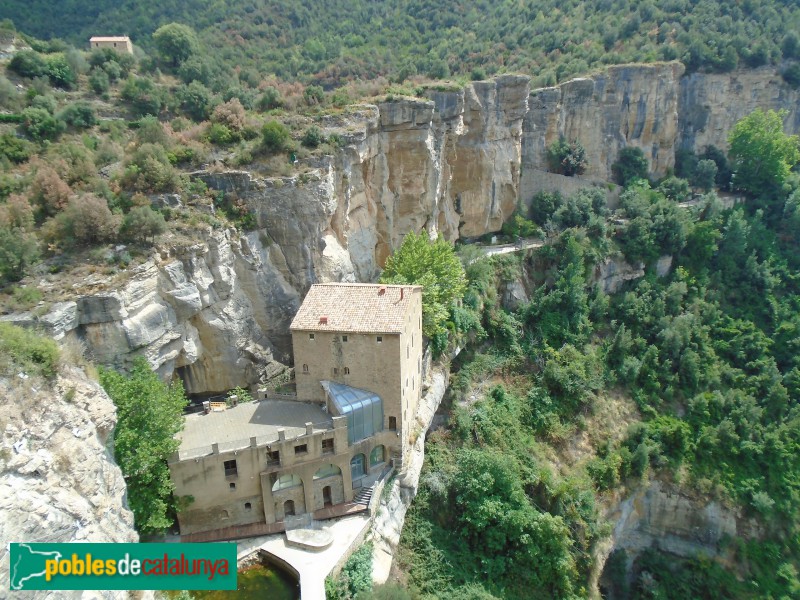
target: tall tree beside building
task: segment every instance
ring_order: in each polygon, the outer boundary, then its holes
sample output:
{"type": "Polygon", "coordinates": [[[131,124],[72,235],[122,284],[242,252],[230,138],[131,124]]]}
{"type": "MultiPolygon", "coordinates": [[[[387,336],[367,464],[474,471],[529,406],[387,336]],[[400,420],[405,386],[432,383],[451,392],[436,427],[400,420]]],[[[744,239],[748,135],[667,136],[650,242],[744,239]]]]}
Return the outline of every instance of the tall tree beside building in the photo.
{"type": "Polygon", "coordinates": [[[131,371],[127,376],[112,370],[101,369],[100,381],[106,391],[112,399],[118,410],[118,421],[114,439],[115,458],[123,473],[128,489],[129,504],[134,514],[136,529],[143,534],[163,531],[172,524],[172,514],[175,510],[176,500],[173,496],[174,489],[166,459],[179,448],[179,442],[174,437],[183,427],[182,412],[187,403],[182,385],[179,381],[166,384],[162,382],[143,357],[137,357],[131,371]]]}
{"type": "Polygon", "coordinates": [[[445,324],[449,317],[451,304],[462,297],[466,287],[466,280],[464,269],[455,253],[452,245],[440,237],[432,242],[425,232],[418,234],[410,232],[404,239],[402,244],[387,261],[380,282],[391,284],[413,284],[423,286],[422,301],[424,335],[431,338],[446,331],[445,324]]]}

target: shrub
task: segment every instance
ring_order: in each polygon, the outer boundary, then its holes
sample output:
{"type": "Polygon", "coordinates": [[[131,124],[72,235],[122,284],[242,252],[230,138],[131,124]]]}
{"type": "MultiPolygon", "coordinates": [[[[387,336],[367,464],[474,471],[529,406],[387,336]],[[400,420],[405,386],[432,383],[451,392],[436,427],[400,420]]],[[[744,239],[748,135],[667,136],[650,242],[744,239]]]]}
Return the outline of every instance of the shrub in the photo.
{"type": "Polygon", "coordinates": [[[562,137],[548,148],[547,153],[548,164],[551,171],[557,173],[568,176],[572,176],[582,174],[585,170],[587,165],[585,149],[578,140],[568,141],[562,137]]]}
{"type": "Polygon", "coordinates": [[[69,90],[75,85],[77,77],[63,53],[49,57],[47,61],[46,73],[52,85],[69,90]]]}
{"type": "Polygon", "coordinates": [[[242,104],[238,98],[233,98],[230,100],[217,106],[214,110],[212,116],[212,121],[225,126],[232,131],[240,132],[244,129],[246,122],[246,113],[242,104]]]}
{"type": "Polygon", "coordinates": [[[648,163],[643,151],[639,148],[635,147],[626,147],[621,149],[617,160],[612,166],[612,171],[615,181],[622,186],[626,186],[631,182],[637,179],[647,179],[648,171],[648,163]]]}
{"type": "Polygon", "coordinates": [[[4,370],[8,374],[20,368],[29,374],[37,374],[46,377],[53,377],[57,372],[59,364],[60,354],[57,344],[52,340],[38,335],[31,331],[6,323],[0,322],[0,355],[4,370]]]}
{"type": "Polygon", "coordinates": [[[306,103],[310,106],[316,105],[322,103],[324,99],[324,91],[322,87],[317,85],[310,85],[305,89],[304,94],[304,99],[306,103]]]}
{"type": "Polygon", "coordinates": [[[149,78],[135,77],[131,77],[126,82],[121,93],[122,98],[130,103],[131,107],[138,116],[155,115],[159,113],[164,102],[164,91],[149,78]]]}
{"type": "Polygon", "coordinates": [[[290,132],[284,125],[272,119],[264,125],[262,129],[262,142],[264,147],[271,152],[278,152],[286,148],[290,138],[290,132]]]}
{"type": "Polygon", "coordinates": [[[109,242],[116,238],[120,225],[120,217],[111,213],[106,200],[91,194],[87,194],[78,198],[72,199],[66,209],[56,217],[56,232],[60,234],[61,240],[73,245],[86,245],[109,242]]]}
{"type": "Polygon", "coordinates": [[[120,232],[125,239],[135,242],[146,242],[165,232],[167,228],[165,220],[162,214],[153,210],[148,206],[137,206],[132,209],[124,218],[120,232]]]}
{"type": "Polygon", "coordinates": [[[18,228],[24,231],[28,230],[33,226],[34,222],[33,208],[26,197],[19,194],[11,194],[7,199],[5,204],[0,205],[0,225],[12,228],[18,228]]]}
{"type": "Polygon", "coordinates": [[[259,109],[263,111],[274,109],[283,105],[283,99],[279,91],[273,87],[267,87],[264,91],[258,102],[259,109]]]}
{"type": "Polygon", "coordinates": [[[52,167],[42,164],[37,170],[31,186],[31,198],[34,203],[38,205],[40,210],[44,215],[51,216],[65,209],[72,195],[72,191],[68,184],[62,180],[58,174],[52,167]]]}
{"type": "Polygon", "coordinates": [[[52,140],[59,136],[64,128],[63,124],[45,109],[29,107],[22,112],[23,121],[21,126],[23,131],[32,139],[36,141],[52,140]]]}
{"type": "Polygon", "coordinates": [[[207,130],[208,139],[213,143],[219,145],[227,145],[239,140],[238,136],[234,135],[230,128],[220,123],[212,123],[207,130]]]}
{"type": "Polygon", "coordinates": [[[301,143],[305,146],[311,148],[315,148],[324,142],[324,137],[321,130],[316,126],[312,126],[307,129],[302,138],[301,143]]]}
{"type": "Polygon", "coordinates": [[[110,79],[107,73],[101,68],[93,68],[90,73],[88,81],[90,87],[96,94],[101,95],[106,93],[110,88],[110,79]]]}
{"type": "Polygon", "coordinates": [[[94,126],[97,122],[96,116],[92,107],[87,102],[78,102],[66,106],[58,115],[58,119],[62,121],[68,126],[78,129],[85,129],[94,126]]]}
{"type": "Polygon", "coordinates": [[[148,192],[167,192],[174,191],[180,187],[180,177],[170,161],[164,148],[156,144],[145,143],[140,146],[126,164],[126,169],[121,178],[121,182],[124,187],[137,191],[148,192]]]}
{"type": "Polygon", "coordinates": [[[530,219],[539,225],[543,225],[550,220],[555,211],[563,204],[563,198],[559,192],[552,192],[542,191],[533,196],[531,200],[529,212],[530,219]]]}
{"type": "Polygon", "coordinates": [[[202,121],[208,119],[211,112],[214,101],[210,90],[198,81],[194,81],[189,84],[180,88],[177,93],[181,108],[186,115],[196,121],[202,121]]]}
{"type": "Polygon", "coordinates": [[[57,100],[50,94],[44,94],[42,95],[37,95],[30,100],[30,107],[43,109],[54,116],[57,108],[57,100]]]}
{"type": "Polygon", "coordinates": [[[39,255],[36,239],[33,235],[17,227],[10,227],[0,224],[0,282],[5,283],[22,279],[31,265],[35,264],[39,255]]]}
{"type": "Polygon", "coordinates": [[[30,50],[21,50],[15,54],[9,63],[8,68],[19,75],[28,78],[35,78],[47,75],[47,64],[43,57],[37,52],[30,50]]]}
{"type": "Polygon", "coordinates": [[[13,135],[7,133],[0,135],[0,158],[6,158],[13,163],[19,164],[28,160],[32,153],[31,144],[25,140],[17,138],[13,135]]]}

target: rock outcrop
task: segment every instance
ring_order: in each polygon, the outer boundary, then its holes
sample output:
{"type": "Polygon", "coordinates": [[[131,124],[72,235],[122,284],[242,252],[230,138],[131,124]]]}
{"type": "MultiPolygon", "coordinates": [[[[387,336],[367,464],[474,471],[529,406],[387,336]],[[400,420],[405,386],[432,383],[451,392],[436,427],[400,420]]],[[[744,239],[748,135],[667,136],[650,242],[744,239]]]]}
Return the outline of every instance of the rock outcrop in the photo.
{"type": "Polygon", "coordinates": [[[763,532],[755,520],[744,518],[740,509],[731,509],[716,501],[693,497],[676,487],[656,480],[637,490],[611,507],[606,516],[613,525],[612,535],[598,549],[596,567],[590,581],[593,597],[599,598],[598,584],[605,561],[614,550],[625,550],[630,566],[643,550],[651,548],[682,558],[704,557],[713,559],[732,568],[735,548],[724,544],[725,538],[739,538],[750,539],[762,536],[763,532]]]}
{"type": "MultiPolygon", "coordinates": [[[[375,281],[385,261],[409,231],[426,231],[453,241],[499,230],[504,221],[539,189],[562,189],[568,194],[585,185],[605,185],[620,148],[632,145],[643,149],[655,174],[662,174],[673,165],[676,147],[725,146],[725,136],[736,120],[756,107],[789,109],[787,129],[800,131],[799,93],[784,84],[774,69],[684,76],[681,63],[619,66],[551,88],[531,90],[528,77],[508,75],[453,91],[429,89],[425,98],[399,98],[376,105],[351,106],[345,114],[325,116],[321,125],[344,141],[339,151],[304,165],[305,172],[289,177],[266,177],[245,171],[197,172],[191,176],[245,204],[256,217],[257,230],[242,236],[231,230],[200,234],[194,247],[163,245],[160,255],[132,270],[128,279],[105,286],[105,291],[80,295],[56,304],[42,318],[27,312],[9,318],[24,325],[38,324],[57,337],[73,335],[83,339],[96,361],[124,368],[136,353],[144,354],[164,377],[181,376],[189,393],[218,392],[271,379],[292,361],[288,323],[312,283],[331,281],[375,281]],[[589,170],[580,180],[546,173],[546,148],[560,136],[578,139],[586,147],[589,170]]],[[[621,270],[608,263],[596,275],[605,290],[612,292],[623,279],[640,276],[640,269],[621,270]]]]}
{"type": "MultiPolygon", "coordinates": [[[[5,400],[0,408],[2,447],[0,454],[0,538],[4,542],[0,552],[0,578],[9,582],[8,542],[138,542],[138,535],[133,528],[133,516],[125,504],[126,487],[119,467],[115,464],[108,448],[116,420],[114,404],[97,383],[89,379],[77,368],[63,369],[53,386],[17,376],[12,379],[0,379],[0,392],[5,400]]],[[[75,592],[19,592],[26,598],[128,598],[126,592],[85,593],[75,592]]]]}

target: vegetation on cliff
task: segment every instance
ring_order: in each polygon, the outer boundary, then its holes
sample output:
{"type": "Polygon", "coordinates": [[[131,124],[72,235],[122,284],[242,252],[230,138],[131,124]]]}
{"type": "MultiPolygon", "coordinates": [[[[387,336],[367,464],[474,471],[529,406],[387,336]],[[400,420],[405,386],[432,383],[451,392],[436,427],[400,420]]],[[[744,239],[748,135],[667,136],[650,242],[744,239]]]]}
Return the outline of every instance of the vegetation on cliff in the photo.
{"type": "MultiPolygon", "coordinates": [[[[691,186],[671,176],[658,183],[633,177],[622,194],[616,220],[606,226],[606,206],[584,191],[569,198],[543,193],[532,202],[531,218],[557,236],[550,244],[527,255],[465,261],[468,285],[461,304],[452,307],[449,327],[465,350],[458,358],[450,392],[450,426],[430,436],[420,492],[409,512],[401,543],[400,565],[408,572],[412,597],[569,598],[586,596],[596,542],[610,533],[596,502],[654,478],[666,480],[698,496],[741,508],[743,517],[757,520],[765,532],[760,539],[726,541],[724,550],[739,566],[735,574],[708,560],[667,561],[655,551],[639,556],[629,577],[622,554],[611,557],[600,583],[622,598],[782,598],[797,594],[800,463],[800,376],[797,200],[800,178],[787,172],[782,185],[761,188],[741,169],[733,180],[749,194],[745,205],[724,209],[715,194],[699,195],[695,209],[678,208],[691,186]],[[608,297],[592,282],[591,273],[618,247],[629,261],[645,263],[646,276],[608,297]],[[530,289],[530,300],[511,310],[498,291],[520,280],[530,289]],[[659,278],[654,267],[663,254],[674,258],[671,273],[659,278]]],[[[754,164],[773,155],[766,148],[788,148],[775,162],[797,163],[796,144],[772,125],[776,114],[754,113],[732,131],[732,164],[754,164]]]]}
{"type": "Polygon", "coordinates": [[[118,421],[114,436],[114,452],[116,461],[122,470],[128,488],[128,502],[133,513],[137,530],[145,534],[162,532],[173,524],[178,502],[191,500],[174,498],[174,488],[167,463],[168,457],[179,448],[179,441],[173,437],[183,428],[183,410],[187,402],[180,380],[165,385],[143,357],[138,357],[128,375],[107,369],[100,370],[100,381],[118,410],[118,421]]]}

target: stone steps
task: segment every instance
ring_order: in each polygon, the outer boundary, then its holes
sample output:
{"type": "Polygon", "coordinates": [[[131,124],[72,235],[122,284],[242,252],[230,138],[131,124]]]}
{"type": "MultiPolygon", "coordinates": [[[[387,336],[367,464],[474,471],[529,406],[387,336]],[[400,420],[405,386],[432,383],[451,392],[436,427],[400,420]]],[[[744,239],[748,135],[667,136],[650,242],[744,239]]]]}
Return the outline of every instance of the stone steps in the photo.
{"type": "Polygon", "coordinates": [[[374,488],[374,483],[373,486],[361,488],[357,492],[354,497],[353,502],[357,504],[361,504],[365,506],[368,506],[372,497],[374,488]]]}

